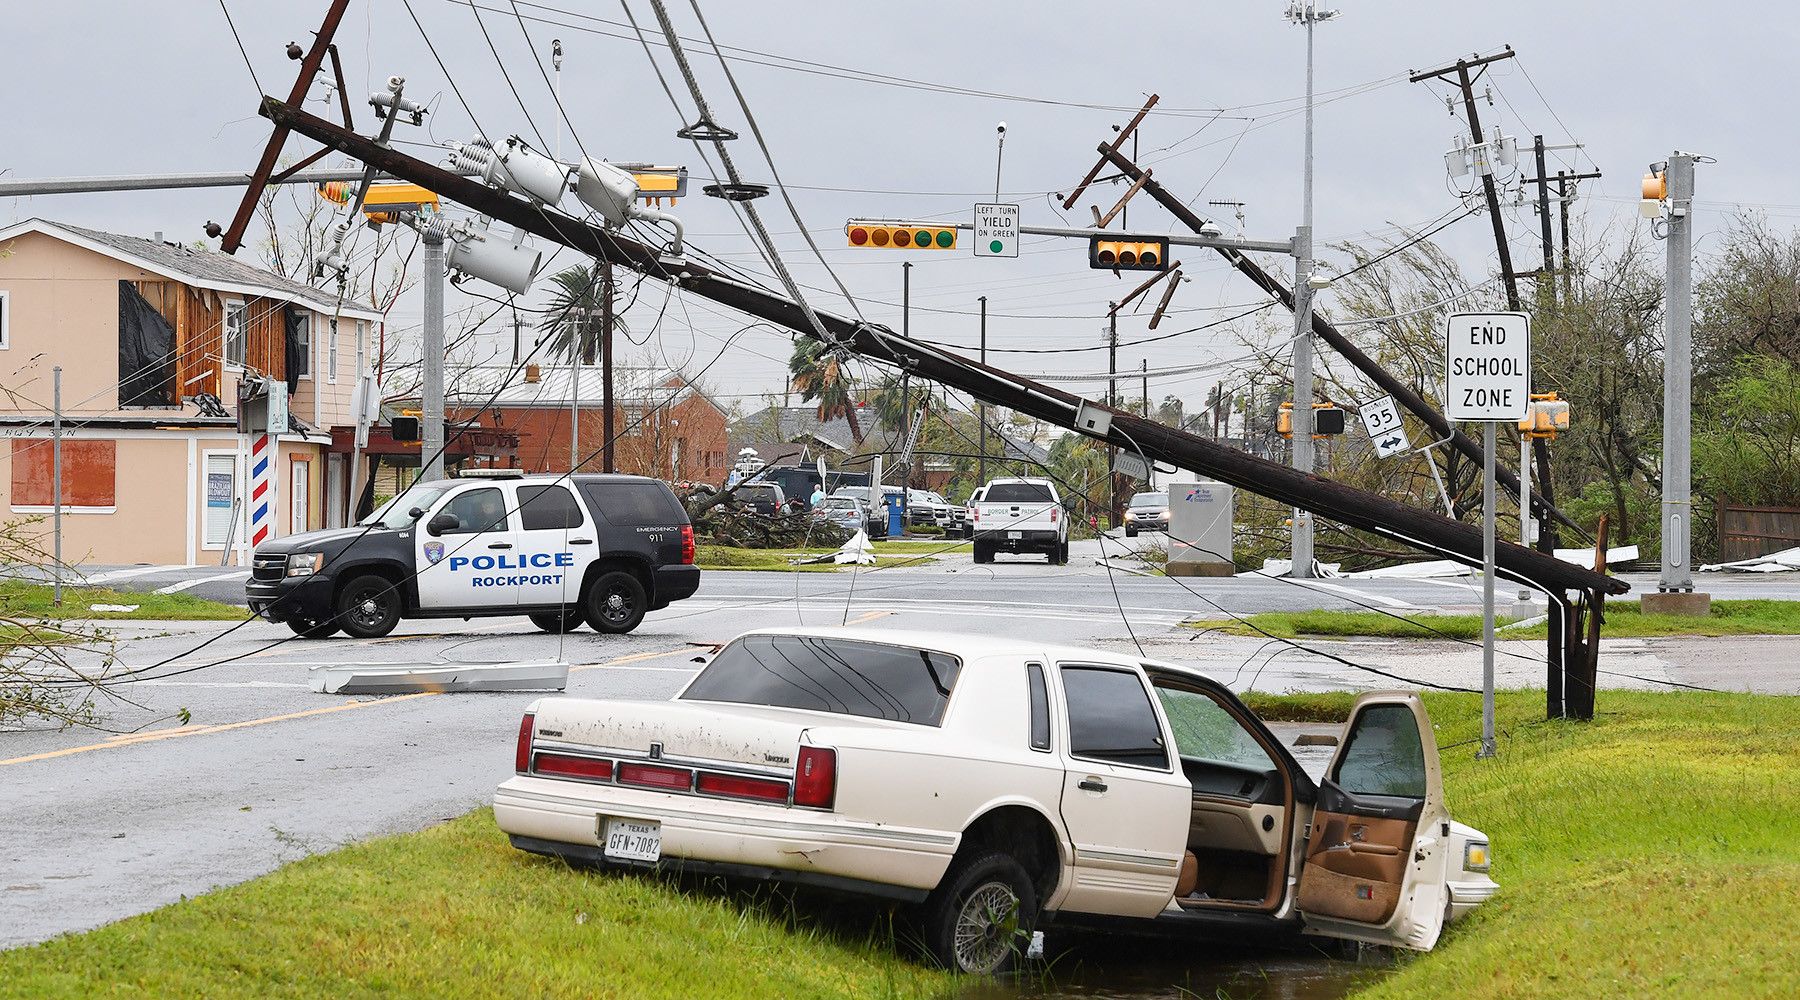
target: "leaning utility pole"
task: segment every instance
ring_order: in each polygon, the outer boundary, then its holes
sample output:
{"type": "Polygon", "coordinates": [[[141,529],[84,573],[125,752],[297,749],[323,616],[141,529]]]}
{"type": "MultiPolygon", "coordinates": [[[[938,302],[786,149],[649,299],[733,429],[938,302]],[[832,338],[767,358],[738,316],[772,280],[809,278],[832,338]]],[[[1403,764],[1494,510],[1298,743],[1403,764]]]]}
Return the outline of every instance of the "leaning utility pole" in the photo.
{"type": "Polygon", "coordinates": [[[443,230],[435,219],[420,228],[423,250],[423,286],[421,417],[422,423],[420,481],[434,481],[445,477],[444,290],[446,267],[443,230]]]}
{"type": "MultiPolygon", "coordinates": [[[[1413,83],[1442,78],[1454,72],[1460,89],[1472,141],[1477,147],[1485,142],[1473,90],[1474,77],[1470,76],[1470,70],[1515,57],[1514,52],[1509,45],[1503,52],[1490,56],[1458,61],[1453,65],[1425,72],[1412,74],[1409,79],[1413,83]]],[[[1521,311],[1510,248],[1501,215],[1497,187],[1490,170],[1480,174],[1497,248],[1510,311],[1521,311]]]]}

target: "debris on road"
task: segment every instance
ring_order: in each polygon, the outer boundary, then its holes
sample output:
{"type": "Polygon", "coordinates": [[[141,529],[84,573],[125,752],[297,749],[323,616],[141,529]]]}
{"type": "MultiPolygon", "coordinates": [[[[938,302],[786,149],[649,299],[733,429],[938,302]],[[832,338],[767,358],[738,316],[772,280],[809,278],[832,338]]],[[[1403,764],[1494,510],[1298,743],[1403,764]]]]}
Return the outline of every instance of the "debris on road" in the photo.
{"type": "Polygon", "coordinates": [[[522,661],[496,664],[427,663],[409,664],[379,663],[341,664],[314,666],[309,669],[309,679],[313,692],[329,694],[389,694],[435,692],[566,690],[570,666],[566,661],[522,661]]]}

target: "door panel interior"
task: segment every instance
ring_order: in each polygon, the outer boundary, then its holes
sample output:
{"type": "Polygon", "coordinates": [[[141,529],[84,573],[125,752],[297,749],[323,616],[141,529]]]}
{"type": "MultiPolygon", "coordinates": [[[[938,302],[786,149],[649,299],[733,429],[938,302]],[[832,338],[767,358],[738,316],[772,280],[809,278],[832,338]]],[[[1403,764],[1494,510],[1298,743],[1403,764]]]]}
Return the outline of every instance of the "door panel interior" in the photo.
{"type": "Polygon", "coordinates": [[[1352,796],[1327,779],[1321,786],[1301,880],[1299,907],[1307,914],[1382,925],[1391,918],[1400,900],[1422,801],[1352,796]]]}

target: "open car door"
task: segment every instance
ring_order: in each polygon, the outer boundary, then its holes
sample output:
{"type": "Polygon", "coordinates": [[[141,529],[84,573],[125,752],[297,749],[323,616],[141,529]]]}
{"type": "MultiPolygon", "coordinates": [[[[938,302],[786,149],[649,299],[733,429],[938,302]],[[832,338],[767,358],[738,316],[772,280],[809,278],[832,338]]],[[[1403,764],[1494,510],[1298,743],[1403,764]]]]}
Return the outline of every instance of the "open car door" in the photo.
{"type": "Polygon", "coordinates": [[[1321,784],[1308,838],[1299,884],[1298,905],[1310,933],[1419,950],[1430,950],[1442,929],[1446,905],[1445,870],[1449,816],[1444,803],[1435,738],[1423,702],[1416,693],[1386,692],[1361,695],[1352,707],[1344,737],[1321,784]]]}

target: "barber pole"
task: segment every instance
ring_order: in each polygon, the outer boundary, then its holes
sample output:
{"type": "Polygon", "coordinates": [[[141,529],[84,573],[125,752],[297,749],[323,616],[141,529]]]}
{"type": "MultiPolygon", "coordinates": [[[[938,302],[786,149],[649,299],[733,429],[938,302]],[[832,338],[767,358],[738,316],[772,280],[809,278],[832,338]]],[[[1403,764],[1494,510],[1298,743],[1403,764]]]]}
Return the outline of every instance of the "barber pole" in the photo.
{"type": "Polygon", "coordinates": [[[274,495],[272,487],[272,436],[265,433],[253,437],[251,448],[251,481],[252,485],[250,505],[251,517],[250,537],[252,550],[270,537],[274,495]]]}

